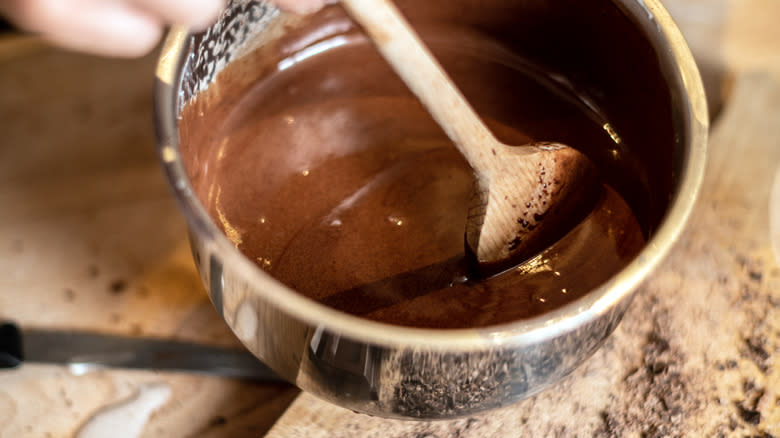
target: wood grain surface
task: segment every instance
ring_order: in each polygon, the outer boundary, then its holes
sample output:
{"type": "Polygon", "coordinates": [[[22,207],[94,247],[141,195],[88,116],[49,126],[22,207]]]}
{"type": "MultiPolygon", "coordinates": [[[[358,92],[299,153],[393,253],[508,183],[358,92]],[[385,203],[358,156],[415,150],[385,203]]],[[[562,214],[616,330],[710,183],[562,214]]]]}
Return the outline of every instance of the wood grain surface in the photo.
{"type": "MultiPolygon", "coordinates": [[[[24,326],[89,330],[107,333],[168,337],[226,346],[238,344],[210,304],[192,264],[184,221],[170,195],[156,159],[151,113],[154,55],[135,61],[104,60],[57,51],[31,39],[0,40],[0,206],[0,319],[11,319],[24,326]]],[[[131,396],[142,384],[163,383],[172,387],[172,398],[149,419],[143,437],[262,436],[298,392],[289,385],[264,385],[203,376],[106,370],[77,377],[59,366],[26,365],[15,371],[0,371],[0,437],[69,437],[98,410],[131,396]]]]}

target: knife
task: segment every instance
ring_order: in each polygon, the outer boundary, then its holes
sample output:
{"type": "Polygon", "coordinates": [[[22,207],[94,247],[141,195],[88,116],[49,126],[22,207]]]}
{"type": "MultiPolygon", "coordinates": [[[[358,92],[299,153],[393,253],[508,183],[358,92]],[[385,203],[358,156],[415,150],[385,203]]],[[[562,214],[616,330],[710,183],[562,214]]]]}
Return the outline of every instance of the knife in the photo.
{"type": "Polygon", "coordinates": [[[82,331],[35,329],[21,329],[13,323],[1,323],[0,328],[0,368],[16,368],[24,362],[50,363],[68,366],[71,372],[78,375],[100,368],[125,368],[149,370],[190,372],[268,382],[282,382],[281,378],[245,349],[216,347],[195,343],[156,338],[109,335],[82,331]]]}

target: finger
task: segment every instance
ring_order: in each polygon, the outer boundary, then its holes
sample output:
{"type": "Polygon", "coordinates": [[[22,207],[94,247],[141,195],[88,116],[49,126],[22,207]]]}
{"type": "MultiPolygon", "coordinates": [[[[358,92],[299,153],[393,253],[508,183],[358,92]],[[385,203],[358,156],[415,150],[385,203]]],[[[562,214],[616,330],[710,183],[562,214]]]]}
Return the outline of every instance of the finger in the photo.
{"type": "Polygon", "coordinates": [[[225,7],[225,0],[124,0],[151,14],[159,17],[167,22],[186,26],[201,30],[214,22],[225,7]]]}
{"type": "Polygon", "coordinates": [[[313,13],[322,8],[329,1],[325,0],[273,0],[280,8],[299,14],[308,14],[313,13]]]}
{"type": "Polygon", "coordinates": [[[147,13],[123,2],[108,0],[13,0],[4,2],[4,10],[8,16],[22,28],[39,34],[51,42],[70,49],[108,56],[119,56],[128,57],[139,56],[151,50],[159,41],[162,31],[162,23],[147,13]]]}

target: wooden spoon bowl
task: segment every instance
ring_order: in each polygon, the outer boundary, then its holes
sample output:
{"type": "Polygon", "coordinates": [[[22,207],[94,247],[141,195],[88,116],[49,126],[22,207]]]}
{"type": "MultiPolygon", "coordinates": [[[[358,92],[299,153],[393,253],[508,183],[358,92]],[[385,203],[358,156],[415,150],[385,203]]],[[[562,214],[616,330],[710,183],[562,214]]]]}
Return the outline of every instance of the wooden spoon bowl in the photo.
{"type": "Polygon", "coordinates": [[[579,151],[560,143],[540,143],[518,146],[509,146],[499,142],[487,128],[391,1],[387,0],[342,0],[342,4],[364,28],[385,58],[423,104],[465,157],[475,172],[475,190],[469,210],[466,228],[467,253],[471,254],[482,273],[517,264],[555,241],[579,221],[601,187],[594,164],[579,151]]]}

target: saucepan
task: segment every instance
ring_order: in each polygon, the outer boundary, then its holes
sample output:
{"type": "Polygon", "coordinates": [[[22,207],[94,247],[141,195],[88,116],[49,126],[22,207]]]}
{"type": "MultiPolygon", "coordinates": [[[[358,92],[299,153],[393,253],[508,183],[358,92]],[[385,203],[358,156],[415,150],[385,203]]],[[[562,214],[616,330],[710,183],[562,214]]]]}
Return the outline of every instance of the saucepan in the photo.
{"type": "MultiPolygon", "coordinates": [[[[261,74],[249,68],[228,84],[217,80],[226,67],[249,56],[258,56],[256,49],[284,37],[287,31],[311,18],[291,16],[262,1],[232,0],[219,21],[203,33],[173,27],[163,48],[156,73],[155,117],[161,163],[179,206],[188,222],[193,257],[213,304],[247,349],[284,379],[325,400],[359,412],[393,418],[435,419],[463,416],[503,406],[533,395],[559,381],[594,353],[618,325],[637,290],[677,240],[692,209],[703,175],[708,124],[704,91],[694,60],[681,34],[658,0],[464,0],[442,1],[438,14],[432,7],[418,8],[412,0],[396,2],[414,25],[422,9],[427,19],[475,22],[498,37],[521,41],[526,55],[551,66],[587,91],[594,104],[603,110],[636,155],[643,181],[638,190],[646,190],[648,202],[641,215],[648,231],[648,243],[626,267],[582,297],[552,311],[524,320],[482,328],[444,330],[393,326],[349,315],[312,301],[275,280],[237,250],[208,214],[190,183],[179,115],[211,87],[219,87],[213,105],[228,105],[261,74]]],[[[210,124],[206,116],[197,123],[210,124]]],[[[340,32],[337,27],[322,32],[340,32]]]]}

